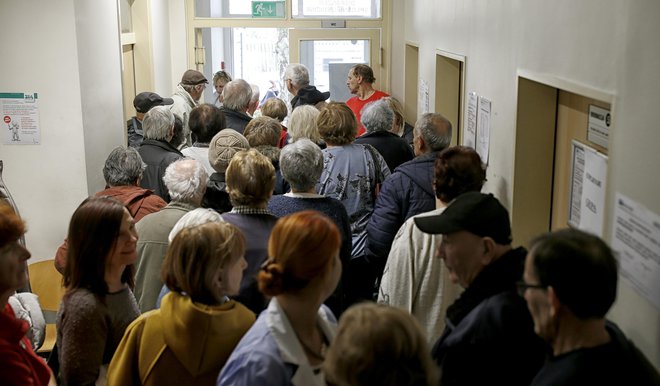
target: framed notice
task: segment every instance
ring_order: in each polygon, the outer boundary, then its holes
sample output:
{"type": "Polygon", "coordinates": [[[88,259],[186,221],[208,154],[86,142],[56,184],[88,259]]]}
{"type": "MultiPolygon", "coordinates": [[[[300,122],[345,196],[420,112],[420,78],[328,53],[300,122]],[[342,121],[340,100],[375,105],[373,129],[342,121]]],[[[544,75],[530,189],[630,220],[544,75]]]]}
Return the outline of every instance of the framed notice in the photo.
{"type": "Polygon", "coordinates": [[[603,237],[604,212],[605,208],[605,191],[607,171],[607,156],[580,142],[572,140],[572,162],[569,198],[568,221],[571,226],[594,234],[603,237]]]}

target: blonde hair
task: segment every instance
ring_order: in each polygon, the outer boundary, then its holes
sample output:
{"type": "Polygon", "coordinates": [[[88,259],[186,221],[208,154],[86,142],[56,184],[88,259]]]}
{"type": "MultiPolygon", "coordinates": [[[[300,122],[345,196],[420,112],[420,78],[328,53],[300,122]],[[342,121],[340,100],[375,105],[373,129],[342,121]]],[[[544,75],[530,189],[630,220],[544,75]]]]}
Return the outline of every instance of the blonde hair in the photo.
{"type": "Polygon", "coordinates": [[[401,131],[404,127],[405,123],[403,106],[401,104],[396,98],[390,96],[382,98],[383,100],[387,101],[394,114],[394,120],[393,124],[396,125],[397,131],[401,131]]]}
{"type": "MultiPolygon", "coordinates": [[[[219,287],[214,283],[216,275],[219,270],[224,270],[226,275],[227,268],[238,261],[245,253],[245,240],[243,235],[237,227],[227,223],[213,222],[182,229],[174,238],[168,248],[162,267],[162,279],[170,290],[187,295],[195,302],[208,305],[220,304],[225,295],[225,289],[219,287]]],[[[223,276],[223,281],[228,280],[223,276]]]]}
{"type": "Polygon", "coordinates": [[[272,194],[275,183],[275,170],[270,160],[255,149],[240,151],[233,156],[225,173],[226,183],[226,188],[233,206],[244,205],[254,207],[265,207],[272,194]]]}
{"type": "Polygon", "coordinates": [[[318,144],[322,140],[317,126],[317,121],[320,111],[312,105],[302,105],[294,109],[288,121],[288,132],[294,142],[302,138],[308,138],[313,142],[318,144]]]}
{"type": "Polygon", "coordinates": [[[319,133],[324,141],[329,145],[333,145],[338,146],[348,144],[354,141],[357,134],[357,121],[355,116],[351,109],[344,103],[336,102],[331,102],[325,109],[320,112],[317,122],[319,133]]]}
{"type": "Polygon", "coordinates": [[[335,223],[320,212],[309,210],[294,213],[279,219],[272,231],[269,241],[268,250],[269,257],[258,275],[258,283],[259,289],[264,295],[274,296],[284,293],[296,292],[304,288],[315,278],[319,276],[329,268],[338,254],[341,243],[341,236],[335,223]]]}
{"type": "Polygon", "coordinates": [[[373,303],[362,303],[349,308],[341,317],[336,336],[329,349],[323,364],[323,370],[328,384],[335,386],[364,386],[368,385],[417,386],[429,386],[437,384],[437,369],[432,359],[425,335],[416,319],[404,310],[373,303]]]}

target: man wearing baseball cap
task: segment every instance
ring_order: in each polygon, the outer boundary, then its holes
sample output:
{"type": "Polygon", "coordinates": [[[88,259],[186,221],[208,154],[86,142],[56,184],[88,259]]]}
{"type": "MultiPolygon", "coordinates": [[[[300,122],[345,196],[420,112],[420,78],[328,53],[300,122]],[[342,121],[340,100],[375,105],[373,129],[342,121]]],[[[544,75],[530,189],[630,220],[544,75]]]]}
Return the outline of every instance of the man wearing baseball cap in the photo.
{"type": "Polygon", "coordinates": [[[188,122],[190,114],[193,108],[197,106],[207,84],[209,83],[205,76],[199,71],[190,69],[184,72],[180,83],[178,84],[172,97],[174,102],[170,109],[177,116],[182,119],[187,146],[191,146],[192,142],[188,122]]]}
{"type": "Polygon", "coordinates": [[[164,98],[157,94],[152,92],[141,92],[134,99],[133,104],[137,114],[127,121],[127,130],[128,146],[138,148],[143,140],[143,136],[142,121],[145,115],[152,107],[162,105],[169,105],[173,104],[173,99],[169,98],[164,98]]]}
{"type": "Polygon", "coordinates": [[[432,354],[441,369],[441,384],[465,385],[498,384],[511,386],[528,385],[540,368],[545,357],[543,342],[535,334],[532,320],[524,300],[516,293],[516,282],[522,278],[526,251],[523,247],[512,248],[511,230],[508,212],[493,195],[476,192],[468,192],[456,198],[440,215],[416,218],[415,223],[423,232],[442,235],[442,241],[438,248],[438,257],[444,260],[452,281],[462,286],[466,291],[447,309],[445,330],[433,347],[432,354]]]}

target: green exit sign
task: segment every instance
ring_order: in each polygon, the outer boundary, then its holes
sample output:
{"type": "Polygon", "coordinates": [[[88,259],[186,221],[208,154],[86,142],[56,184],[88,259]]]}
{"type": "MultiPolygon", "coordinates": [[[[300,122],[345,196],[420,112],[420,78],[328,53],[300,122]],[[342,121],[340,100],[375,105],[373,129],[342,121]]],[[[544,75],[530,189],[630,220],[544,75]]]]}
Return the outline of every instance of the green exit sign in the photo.
{"type": "Polygon", "coordinates": [[[252,18],[284,18],[284,11],[285,1],[252,1],[252,18]]]}

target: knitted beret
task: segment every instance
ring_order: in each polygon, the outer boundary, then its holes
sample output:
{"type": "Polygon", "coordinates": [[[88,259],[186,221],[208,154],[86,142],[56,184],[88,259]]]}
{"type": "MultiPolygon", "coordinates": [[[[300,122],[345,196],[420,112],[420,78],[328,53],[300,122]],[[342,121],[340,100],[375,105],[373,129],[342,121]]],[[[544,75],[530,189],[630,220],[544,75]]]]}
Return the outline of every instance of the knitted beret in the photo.
{"type": "Polygon", "coordinates": [[[239,151],[250,149],[249,144],[246,138],[235,130],[228,128],[226,128],[217,133],[210,142],[209,147],[208,156],[210,164],[217,172],[221,173],[225,172],[233,156],[239,151]]]}

